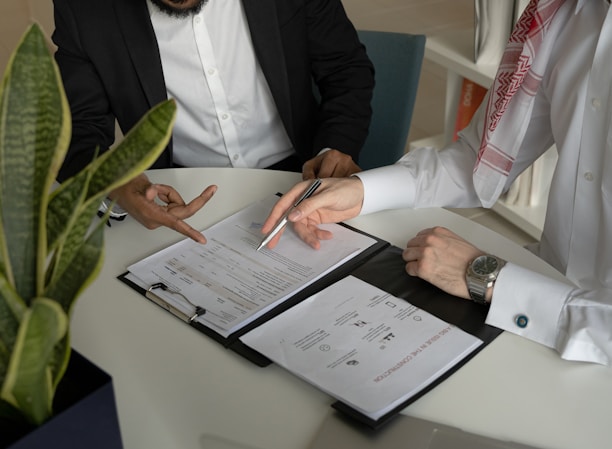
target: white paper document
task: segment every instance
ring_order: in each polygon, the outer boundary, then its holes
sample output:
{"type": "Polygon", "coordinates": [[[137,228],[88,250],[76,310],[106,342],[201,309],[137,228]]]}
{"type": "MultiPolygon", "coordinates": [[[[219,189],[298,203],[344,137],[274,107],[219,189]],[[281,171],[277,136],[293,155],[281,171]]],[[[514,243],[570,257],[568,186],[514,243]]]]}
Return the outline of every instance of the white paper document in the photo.
{"type": "Polygon", "coordinates": [[[151,291],[165,302],[188,316],[193,315],[196,305],[207,311],[196,320],[213,329],[223,337],[227,337],[283,301],[374,244],[376,239],[337,224],[320,226],[333,232],[333,239],[322,242],[320,250],[314,250],[299,239],[291,226],[287,226],[279,244],[272,250],[267,248],[255,251],[263,237],[261,230],[262,224],[278,197],[271,194],[269,198],[253,204],[204,231],[207,241],[205,245],[186,239],[128,267],[128,279],[146,290],[160,282],[165,286],[151,291]]]}
{"type": "Polygon", "coordinates": [[[404,300],[393,296],[353,276],[348,276],[242,336],[241,340],[278,364],[370,418],[376,420],[420,391],[482,344],[481,340],[439,319],[404,300]]]}

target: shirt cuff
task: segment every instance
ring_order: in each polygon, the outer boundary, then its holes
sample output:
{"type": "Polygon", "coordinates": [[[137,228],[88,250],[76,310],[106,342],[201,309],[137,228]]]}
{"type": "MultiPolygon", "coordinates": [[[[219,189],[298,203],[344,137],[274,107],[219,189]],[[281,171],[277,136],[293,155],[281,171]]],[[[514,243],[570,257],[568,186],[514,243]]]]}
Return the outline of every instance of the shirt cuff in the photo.
{"type": "Polygon", "coordinates": [[[414,195],[416,190],[414,179],[408,172],[408,168],[400,164],[397,164],[359,172],[355,174],[362,181],[364,188],[364,198],[362,208],[360,214],[363,215],[383,210],[401,208],[411,208],[414,204],[414,195]]]}
{"type": "Polygon", "coordinates": [[[495,284],[491,305],[485,323],[522,336],[552,348],[556,348],[557,337],[559,332],[559,322],[563,308],[569,297],[574,287],[508,262],[500,272],[495,284]]]}

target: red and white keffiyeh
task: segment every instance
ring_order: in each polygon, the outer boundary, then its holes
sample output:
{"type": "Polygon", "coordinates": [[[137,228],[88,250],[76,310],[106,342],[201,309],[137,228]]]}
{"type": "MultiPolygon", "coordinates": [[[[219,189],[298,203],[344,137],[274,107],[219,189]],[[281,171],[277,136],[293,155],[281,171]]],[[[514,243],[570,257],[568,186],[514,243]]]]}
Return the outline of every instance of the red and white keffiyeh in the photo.
{"type": "Polygon", "coordinates": [[[516,25],[510,37],[491,89],[488,101],[483,136],[474,171],[474,187],[484,207],[491,207],[500,195],[524,137],[530,118],[535,96],[548,61],[558,30],[554,33],[548,33],[552,18],[565,0],[531,0],[516,25]]]}

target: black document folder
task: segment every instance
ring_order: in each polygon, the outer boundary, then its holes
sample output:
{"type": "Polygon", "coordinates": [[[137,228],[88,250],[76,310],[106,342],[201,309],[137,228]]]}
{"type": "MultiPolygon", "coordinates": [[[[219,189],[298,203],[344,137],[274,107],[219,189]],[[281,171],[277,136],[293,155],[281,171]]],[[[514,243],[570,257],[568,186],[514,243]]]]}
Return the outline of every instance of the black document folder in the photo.
{"type": "Polygon", "coordinates": [[[405,271],[405,264],[401,256],[402,250],[381,239],[376,238],[356,229],[349,227],[350,229],[373,238],[375,243],[348,261],[278,304],[254,320],[228,336],[223,336],[211,328],[175,310],[169,305],[134,283],[124,274],[118,278],[186,323],[261,367],[271,364],[271,360],[239,339],[249,332],[294,307],[315,294],[350,275],[366,282],[398,298],[404,299],[413,305],[481,340],[482,344],[422,389],[397,406],[376,419],[372,419],[367,415],[340,401],[334,402],[333,407],[358,422],[374,429],[381,427],[406,406],[426,393],[452,374],[495,338],[501,331],[485,324],[487,308],[473,302],[455,297],[418,278],[409,276],[405,271]]]}

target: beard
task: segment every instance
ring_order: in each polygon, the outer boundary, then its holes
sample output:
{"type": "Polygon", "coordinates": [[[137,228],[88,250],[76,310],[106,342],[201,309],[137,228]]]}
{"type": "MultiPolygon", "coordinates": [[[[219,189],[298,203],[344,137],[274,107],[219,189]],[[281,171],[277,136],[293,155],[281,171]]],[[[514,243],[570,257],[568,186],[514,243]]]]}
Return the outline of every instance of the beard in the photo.
{"type": "Polygon", "coordinates": [[[151,0],[151,3],[155,5],[160,11],[172,17],[179,18],[184,18],[190,16],[190,15],[199,13],[203,7],[204,7],[208,0],[195,0],[191,6],[186,7],[182,6],[186,3],[189,4],[189,0],[151,0]]]}

